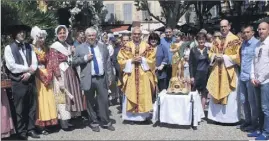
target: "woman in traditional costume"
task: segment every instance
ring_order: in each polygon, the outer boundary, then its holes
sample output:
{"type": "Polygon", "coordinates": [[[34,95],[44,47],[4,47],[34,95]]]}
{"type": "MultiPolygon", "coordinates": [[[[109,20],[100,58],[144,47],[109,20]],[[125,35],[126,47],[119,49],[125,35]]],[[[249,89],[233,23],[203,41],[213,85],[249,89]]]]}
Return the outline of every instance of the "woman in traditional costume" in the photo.
{"type": "Polygon", "coordinates": [[[72,50],[70,45],[66,43],[66,41],[68,34],[68,28],[64,25],[60,25],[55,29],[55,33],[57,36],[57,41],[52,44],[50,48],[49,55],[48,70],[50,74],[49,80],[53,80],[54,84],[54,90],[57,108],[58,114],[58,119],[60,119],[60,123],[63,130],[69,131],[73,126],[69,121],[71,118],[71,116],[80,116],[82,110],[84,110],[82,98],[82,92],[80,88],[79,82],[78,75],[74,68],[71,66],[72,56],[72,50]]]}
{"type": "Polygon", "coordinates": [[[55,99],[53,91],[53,86],[48,80],[47,64],[48,62],[48,49],[45,45],[45,39],[48,33],[44,30],[42,30],[36,26],[32,28],[31,32],[31,36],[33,40],[33,42],[32,47],[36,54],[38,62],[38,67],[35,82],[36,80],[37,96],[38,94],[37,103],[37,116],[36,125],[41,129],[41,133],[45,135],[49,134],[48,133],[48,132],[45,128],[45,127],[55,125],[58,123],[56,107],[55,103],[55,99]]]}
{"type": "MultiPolygon", "coordinates": [[[[10,135],[15,133],[15,128],[13,122],[11,113],[10,108],[10,106],[6,90],[2,84],[1,89],[1,138],[6,138],[10,136],[10,135]]],[[[7,74],[3,74],[3,71],[1,71],[1,76],[2,76],[7,74]]],[[[3,81],[3,78],[2,79],[3,81]]]]}

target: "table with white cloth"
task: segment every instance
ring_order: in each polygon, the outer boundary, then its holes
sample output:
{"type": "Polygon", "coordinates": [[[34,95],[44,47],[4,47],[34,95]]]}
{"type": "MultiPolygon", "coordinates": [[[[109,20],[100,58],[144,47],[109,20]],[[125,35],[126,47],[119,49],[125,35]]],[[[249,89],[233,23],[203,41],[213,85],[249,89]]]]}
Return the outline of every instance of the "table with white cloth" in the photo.
{"type": "Polygon", "coordinates": [[[152,121],[155,122],[159,121],[160,123],[164,123],[182,125],[192,125],[193,127],[197,127],[202,118],[206,117],[205,116],[202,106],[201,101],[201,99],[197,91],[193,92],[191,92],[187,95],[179,95],[167,94],[166,90],[165,90],[160,93],[159,92],[158,98],[154,104],[153,116],[152,121]]]}

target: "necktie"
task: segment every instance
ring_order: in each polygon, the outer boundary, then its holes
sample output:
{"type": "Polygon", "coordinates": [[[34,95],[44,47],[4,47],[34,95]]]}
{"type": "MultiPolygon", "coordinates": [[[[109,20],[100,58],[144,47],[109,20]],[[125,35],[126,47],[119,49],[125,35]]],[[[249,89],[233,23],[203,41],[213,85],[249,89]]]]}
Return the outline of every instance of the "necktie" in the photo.
{"type": "Polygon", "coordinates": [[[25,56],[26,54],[26,50],[25,46],[22,46],[22,51],[24,54],[25,56]]]}
{"type": "Polygon", "coordinates": [[[93,55],[93,56],[94,70],[96,75],[100,74],[99,73],[99,69],[97,59],[94,51],[94,47],[91,47],[91,52],[93,55]]]}

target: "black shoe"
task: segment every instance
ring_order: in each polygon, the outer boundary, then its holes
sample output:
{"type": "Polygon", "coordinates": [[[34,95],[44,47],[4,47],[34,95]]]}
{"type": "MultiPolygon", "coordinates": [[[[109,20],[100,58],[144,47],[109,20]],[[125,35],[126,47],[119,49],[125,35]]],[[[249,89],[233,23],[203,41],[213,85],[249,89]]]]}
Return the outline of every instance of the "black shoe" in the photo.
{"type": "Polygon", "coordinates": [[[73,131],[74,129],[70,127],[66,128],[62,128],[63,131],[70,132],[68,131],[73,131]]]}
{"type": "Polygon", "coordinates": [[[147,118],[146,120],[141,123],[145,124],[152,124],[152,123],[151,119],[147,118]]]}
{"type": "Polygon", "coordinates": [[[74,125],[69,122],[67,123],[68,127],[74,127],[74,125]]]}
{"type": "Polygon", "coordinates": [[[134,121],[130,121],[129,123],[130,125],[134,125],[136,123],[134,121]]]}
{"type": "Polygon", "coordinates": [[[33,138],[40,138],[40,137],[36,132],[32,130],[33,131],[28,131],[27,135],[33,138]]]}
{"type": "Polygon", "coordinates": [[[41,130],[41,134],[46,135],[50,134],[49,133],[47,130],[43,130],[42,132],[41,130]]]}
{"type": "Polygon", "coordinates": [[[257,130],[258,129],[252,126],[248,126],[244,128],[243,127],[242,131],[249,132],[253,132],[257,130]]]}
{"type": "Polygon", "coordinates": [[[250,126],[250,124],[245,122],[244,123],[240,125],[240,129],[247,128],[245,127],[250,126]]]}
{"type": "Polygon", "coordinates": [[[103,126],[102,128],[112,131],[115,131],[115,127],[114,127],[111,125],[107,126],[103,126]]]}
{"type": "Polygon", "coordinates": [[[18,134],[17,137],[19,140],[28,140],[27,134],[25,133],[20,133],[22,134],[18,134]]]}
{"type": "Polygon", "coordinates": [[[99,126],[89,126],[92,130],[94,132],[100,132],[100,130],[99,126]]]}

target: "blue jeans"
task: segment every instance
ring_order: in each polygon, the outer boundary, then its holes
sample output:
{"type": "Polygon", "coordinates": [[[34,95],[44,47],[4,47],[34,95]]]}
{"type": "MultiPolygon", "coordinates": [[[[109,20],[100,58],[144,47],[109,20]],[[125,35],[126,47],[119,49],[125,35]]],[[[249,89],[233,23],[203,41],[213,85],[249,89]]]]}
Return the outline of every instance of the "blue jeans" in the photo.
{"type": "Polygon", "coordinates": [[[269,83],[265,83],[267,84],[263,84],[256,88],[255,91],[256,95],[259,96],[260,102],[259,101],[260,114],[259,119],[261,128],[264,135],[269,136],[269,83]]]}
{"type": "Polygon", "coordinates": [[[253,85],[252,85],[250,80],[248,81],[240,81],[240,98],[241,102],[243,105],[244,110],[245,120],[246,123],[251,125],[254,128],[258,128],[259,124],[258,123],[258,119],[259,115],[257,99],[258,98],[255,93],[253,85]]]}

